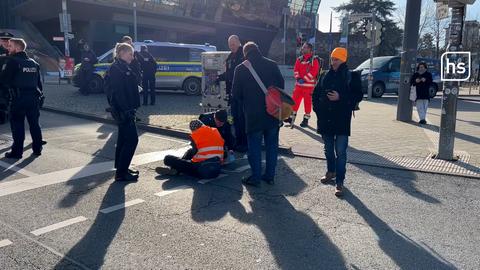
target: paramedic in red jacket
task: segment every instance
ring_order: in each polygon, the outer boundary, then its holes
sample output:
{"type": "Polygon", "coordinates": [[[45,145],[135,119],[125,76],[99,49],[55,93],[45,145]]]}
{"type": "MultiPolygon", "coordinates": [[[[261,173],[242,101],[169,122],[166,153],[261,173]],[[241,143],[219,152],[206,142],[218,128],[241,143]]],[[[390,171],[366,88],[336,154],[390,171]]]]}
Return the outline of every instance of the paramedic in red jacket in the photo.
{"type": "Polygon", "coordinates": [[[293,108],[293,115],[285,121],[294,124],[296,114],[303,98],[304,101],[305,114],[303,120],[300,126],[304,127],[308,126],[308,122],[312,109],[312,94],[317,81],[317,77],[320,70],[320,61],[313,54],[313,46],[309,43],[304,43],[301,50],[302,56],[297,59],[294,68],[294,75],[296,82],[293,94],[293,98],[295,102],[295,106],[293,108]]]}

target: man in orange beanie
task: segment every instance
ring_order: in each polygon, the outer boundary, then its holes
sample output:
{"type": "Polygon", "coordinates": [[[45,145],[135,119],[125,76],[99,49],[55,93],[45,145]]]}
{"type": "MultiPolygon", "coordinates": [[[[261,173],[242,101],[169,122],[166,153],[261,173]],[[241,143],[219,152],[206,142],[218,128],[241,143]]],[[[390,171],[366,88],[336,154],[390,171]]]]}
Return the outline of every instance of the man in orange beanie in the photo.
{"type": "Polygon", "coordinates": [[[320,83],[316,85],[313,95],[313,108],[317,116],[317,132],[322,135],[324,143],[324,150],[327,161],[327,174],[320,179],[322,183],[326,184],[335,179],[336,183],[335,196],[343,196],[343,188],[346,171],[348,140],[350,135],[352,111],[355,109],[356,105],[363,96],[361,89],[361,84],[360,75],[355,72],[350,72],[346,64],[347,58],[347,49],[339,47],[333,50],[331,54],[331,68],[320,83]]]}
{"type": "Polygon", "coordinates": [[[291,124],[293,129],[294,121],[303,98],[305,111],[303,120],[300,126],[303,127],[307,127],[312,108],[312,96],[313,90],[317,82],[317,78],[321,68],[319,59],[313,55],[313,45],[309,43],[305,43],[302,47],[302,56],[297,59],[294,68],[294,76],[296,80],[293,96],[295,103],[293,110],[292,116],[285,121],[286,122],[291,124]]]}

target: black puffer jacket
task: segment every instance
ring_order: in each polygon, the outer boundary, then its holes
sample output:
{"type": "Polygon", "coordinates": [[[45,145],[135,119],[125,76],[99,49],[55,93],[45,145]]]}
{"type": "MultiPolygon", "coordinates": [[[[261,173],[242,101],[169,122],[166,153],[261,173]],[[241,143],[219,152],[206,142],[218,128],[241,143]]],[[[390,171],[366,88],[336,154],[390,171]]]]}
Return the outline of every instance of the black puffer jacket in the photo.
{"type": "MultiPolygon", "coordinates": [[[[246,134],[250,133],[257,132],[273,128],[279,126],[279,121],[268,114],[266,110],[265,95],[260,87],[251,74],[247,67],[241,64],[236,67],[234,75],[232,90],[233,98],[243,104],[244,113],[246,121],[246,134]]],[[[246,58],[249,60],[266,87],[272,86],[276,86],[282,89],[284,88],[284,79],[276,63],[273,61],[264,57],[258,51],[252,51],[246,58]]]]}
{"type": "Polygon", "coordinates": [[[136,110],[140,105],[140,98],[138,90],[137,79],[135,74],[132,70],[130,66],[124,61],[117,58],[111,66],[109,70],[109,80],[110,84],[109,87],[111,91],[111,104],[114,109],[119,112],[127,112],[136,110]]]}
{"type": "Polygon", "coordinates": [[[412,76],[410,80],[410,84],[413,86],[416,86],[417,100],[422,99],[430,99],[429,90],[430,87],[432,83],[432,76],[430,72],[427,71],[422,74],[415,72],[412,76]],[[416,83],[416,79],[418,78],[420,79],[425,78],[425,82],[416,83]]]}
{"type": "Polygon", "coordinates": [[[320,82],[315,88],[312,96],[313,108],[317,116],[317,132],[323,135],[345,135],[350,136],[351,132],[351,123],[352,111],[354,107],[355,99],[354,94],[351,89],[357,89],[361,87],[361,82],[357,73],[351,72],[350,84],[347,88],[348,76],[348,66],[344,63],[339,67],[337,71],[330,69],[320,82]],[[340,99],[337,101],[330,101],[327,97],[327,92],[330,90],[338,91],[340,99]]]}

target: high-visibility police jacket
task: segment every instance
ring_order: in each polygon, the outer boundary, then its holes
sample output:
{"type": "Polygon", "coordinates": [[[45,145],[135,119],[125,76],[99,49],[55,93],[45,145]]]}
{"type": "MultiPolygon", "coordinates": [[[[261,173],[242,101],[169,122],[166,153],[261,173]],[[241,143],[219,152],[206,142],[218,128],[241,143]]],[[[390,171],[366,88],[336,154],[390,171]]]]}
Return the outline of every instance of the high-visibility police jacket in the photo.
{"type": "Polygon", "coordinates": [[[201,162],[211,158],[218,157],[223,163],[224,153],[224,141],[219,132],[216,128],[212,128],[204,125],[198,129],[192,132],[191,137],[197,148],[197,152],[194,156],[191,161],[196,163],[197,162],[201,162]]]}
{"type": "Polygon", "coordinates": [[[296,80],[296,86],[311,88],[315,87],[320,69],[320,64],[318,59],[311,54],[305,54],[297,59],[294,68],[294,76],[296,80]],[[303,81],[298,80],[304,80],[303,81]]]}

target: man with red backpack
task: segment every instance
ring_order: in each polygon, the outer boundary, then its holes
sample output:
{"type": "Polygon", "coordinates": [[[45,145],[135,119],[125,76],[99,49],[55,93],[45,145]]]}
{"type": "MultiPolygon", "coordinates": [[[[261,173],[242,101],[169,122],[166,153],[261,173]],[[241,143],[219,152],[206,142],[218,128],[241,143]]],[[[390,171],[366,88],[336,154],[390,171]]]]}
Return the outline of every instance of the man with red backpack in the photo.
{"type": "Polygon", "coordinates": [[[313,55],[313,45],[307,42],[303,44],[301,51],[302,51],[302,56],[297,59],[294,68],[294,75],[296,82],[293,94],[294,104],[292,116],[285,121],[293,126],[297,112],[303,98],[305,111],[302,123],[299,125],[302,127],[307,127],[312,109],[312,94],[316,84],[321,66],[319,58],[313,55]]]}

